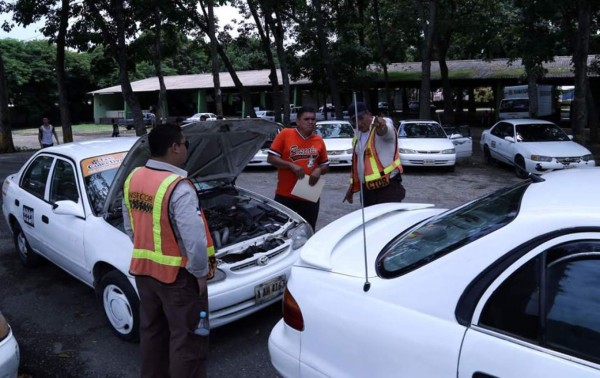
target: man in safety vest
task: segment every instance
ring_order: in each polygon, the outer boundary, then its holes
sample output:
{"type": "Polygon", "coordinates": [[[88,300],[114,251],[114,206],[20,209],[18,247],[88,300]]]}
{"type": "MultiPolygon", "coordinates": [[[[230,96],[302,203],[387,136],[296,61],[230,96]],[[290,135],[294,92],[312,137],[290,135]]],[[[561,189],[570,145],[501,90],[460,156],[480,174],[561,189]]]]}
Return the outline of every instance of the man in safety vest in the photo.
{"type": "Polygon", "coordinates": [[[207,337],[195,335],[194,331],[198,324],[201,310],[208,312],[207,277],[209,273],[209,260],[214,260],[214,247],[194,186],[187,178],[187,172],[182,169],[187,159],[189,144],[178,125],[166,124],[157,126],[147,135],[151,156],[146,165],[133,171],[126,180],[124,187],[124,226],[133,241],[133,250],[130,272],[135,278],[140,298],[141,377],[206,377],[207,337]]]}
{"type": "Polygon", "coordinates": [[[358,131],[354,141],[353,162],[351,172],[351,184],[343,200],[353,204],[353,194],[359,191],[361,183],[363,188],[364,207],[376,204],[390,202],[401,202],[405,196],[405,189],[402,184],[402,167],[399,156],[398,141],[392,119],[373,116],[367,109],[363,102],[349,105],[348,112],[352,120],[357,126],[358,131]]]}

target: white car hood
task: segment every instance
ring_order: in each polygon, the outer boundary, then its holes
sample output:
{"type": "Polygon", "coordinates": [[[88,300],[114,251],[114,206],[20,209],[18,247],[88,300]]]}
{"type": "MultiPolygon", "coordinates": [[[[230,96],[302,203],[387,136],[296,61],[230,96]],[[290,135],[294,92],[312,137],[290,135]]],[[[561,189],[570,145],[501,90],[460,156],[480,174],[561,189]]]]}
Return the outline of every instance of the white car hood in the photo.
{"type": "Polygon", "coordinates": [[[326,138],[328,139],[324,139],[324,141],[327,151],[339,151],[352,149],[352,138],[326,138]]]}
{"type": "MultiPolygon", "coordinates": [[[[357,210],[331,223],[315,234],[302,248],[300,258],[296,265],[321,269],[341,274],[358,277],[365,276],[362,217],[361,210],[357,210]]],[[[432,204],[398,203],[386,203],[365,208],[365,229],[367,249],[367,262],[369,276],[375,276],[374,266],[377,256],[384,246],[404,230],[427,218],[445,211],[445,209],[434,208],[432,204]]]]}
{"type": "Polygon", "coordinates": [[[517,144],[524,153],[529,154],[533,154],[554,157],[579,157],[591,153],[587,148],[573,141],[556,141],[554,142],[517,142],[517,144]]]}
{"type": "Polygon", "coordinates": [[[438,151],[455,148],[451,140],[443,138],[399,138],[398,141],[399,148],[412,149],[420,151],[438,151]]]}
{"type": "MultiPolygon", "coordinates": [[[[254,119],[226,120],[220,120],[209,122],[195,122],[182,126],[183,133],[190,144],[188,151],[188,158],[183,168],[188,172],[188,176],[204,181],[219,179],[229,179],[233,181],[241,172],[265,142],[269,136],[277,132],[278,123],[256,118],[254,119]]],[[[127,177],[134,168],[145,165],[150,156],[148,141],[148,134],[140,137],[127,154],[113,181],[104,206],[105,214],[115,204],[116,196],[121,196],[122,188],[127,177]]]]}

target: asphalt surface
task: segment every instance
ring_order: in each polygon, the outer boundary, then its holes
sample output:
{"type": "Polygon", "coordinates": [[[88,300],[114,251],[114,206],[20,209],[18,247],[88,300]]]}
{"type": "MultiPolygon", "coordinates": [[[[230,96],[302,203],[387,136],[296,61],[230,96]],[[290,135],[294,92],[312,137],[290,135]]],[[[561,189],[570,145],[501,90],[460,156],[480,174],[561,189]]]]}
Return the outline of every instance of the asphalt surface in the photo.
{"type": "MultiPolygon", "coordinates": [[[[120,341],[112,332],[106,322],[92,290],[48,262],[35,269],[26,269],[19,263],[13,244],[12,237],[5,222],[0,220],[0,309],[9,320],[20,345],[22,356],[20,374],[25,377],[139,377],[139,345],[120,341]]],[[[281,316],[280,305],[274,305],[252,316],[211,331],[209,366],[209,376],[237,377],[278,377],[270,363],[267,346],[269,332],[281,316]]],[[[433,203],[442,207],[450,208],[519,181],[509,167],[487,167],[483,165],[477,140],[473,140],[474,155],[471,160],[460,162],[454,173],[435,170],[407,169],[403,176],[407,194],[405,202],[433,203]]],[[[339,168],[325,176],[326,182],[321,201],[321,208],[317,229],[358,208],[358,197],[353,205],[341,202],[348,186],[349,172],[348,168],[339,168]]],[[[267,168],[246,170],[237,179],[238,185],[269,197],[273,197],[277,171],[267,168]]],[[[0,155],[0,179],[17,170],[33,152],[0,155]]],[[[38,141],[29,139],[26,144],[15,137],[15,144],[20,147],[35,147],[38,141]]],[[[75,141],[85,138],[76,136],[75,141]]]]}

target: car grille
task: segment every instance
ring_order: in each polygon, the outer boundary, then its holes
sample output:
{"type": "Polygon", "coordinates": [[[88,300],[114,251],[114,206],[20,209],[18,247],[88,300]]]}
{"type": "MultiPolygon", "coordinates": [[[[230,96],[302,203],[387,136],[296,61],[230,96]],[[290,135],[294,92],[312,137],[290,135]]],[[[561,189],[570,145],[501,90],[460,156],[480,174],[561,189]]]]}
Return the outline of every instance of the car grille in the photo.
{"type": "Polygon", "coordinates": [[[562,164],[578,163],[581,161],[581,157],[563,157],[561,158],[556,158],[557,161],[562,164]]]}
{"type": "Polygon", "coordinates": [[[429,160],[423,159],[425,160],[417,159],[410,159],[407,161],[414,165],[446,165],[450,162],[447,160],[429,160]]]}
{"type": "Polygon", "coordinates": [[[285,245],[284,247],[276,250],[275,251],[265,255],[261,255],[261,256],[250,261],[235,266],[230,269],[232,271],[238,271],[246,269],[253,267],[259,266],[259,262],[260,258],[264,258],[266,256],[270,260],[281,254],[285,252],[289,246],[285,245]]]}
{"type": "Polygon", "coordinates": [[[440,154],[440,150],[430,151],[422,150],[417,151],[418,153],[423,154],[440,154]]]}

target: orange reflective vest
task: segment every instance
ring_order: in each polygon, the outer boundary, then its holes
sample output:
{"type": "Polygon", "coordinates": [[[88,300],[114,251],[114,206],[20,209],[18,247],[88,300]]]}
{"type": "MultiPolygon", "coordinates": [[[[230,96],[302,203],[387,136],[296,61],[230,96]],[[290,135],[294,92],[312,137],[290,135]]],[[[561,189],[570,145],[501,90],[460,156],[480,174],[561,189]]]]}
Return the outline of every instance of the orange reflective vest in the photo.
{"type": "MultiPolygon", "coordinates": [[[[151,169],[143,167],[133,171],[126,180],[124,187],[124,198],[134,236],[133,241],[133,251],[130,269],[131,275],[141,275],[150,276],[164,283],[171,283],[175,281],[180,268],[186,266],[188,260],[182,254],[169,218],[168,210],[171,194],[178,183],[183,180],[189,181],[182,177],[171,172],[151,169]]],[[[202,214],[207,242],[207,252],[209,259],[214,256],[214,245],[204,215],[202,214]]]]}
{"type": "MultiPolygon", "coordinates": [[[[393,162],[384,168],[377,154],[377,150],[375,144],[376,127],[371,127],[364,152],[364,179],[365,185],[368,190],[378,189],[388,186],[390,182],[390,175],[396,168],[400,174],[403,171],[399,156],[399,152],[396,137],[395,142],[395,152],[393,162]]],[[[355,135],[353,142],[353,158],[351,184],[353,193],[360,191],[360,181],[358,175],[358,170],[356,145],[357,140],[355,135]]]]}

